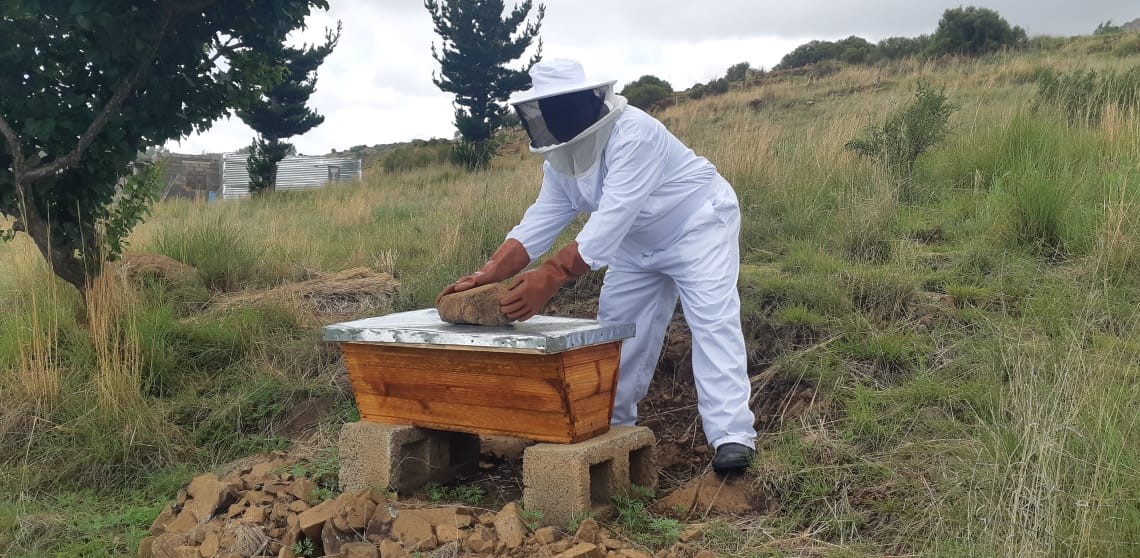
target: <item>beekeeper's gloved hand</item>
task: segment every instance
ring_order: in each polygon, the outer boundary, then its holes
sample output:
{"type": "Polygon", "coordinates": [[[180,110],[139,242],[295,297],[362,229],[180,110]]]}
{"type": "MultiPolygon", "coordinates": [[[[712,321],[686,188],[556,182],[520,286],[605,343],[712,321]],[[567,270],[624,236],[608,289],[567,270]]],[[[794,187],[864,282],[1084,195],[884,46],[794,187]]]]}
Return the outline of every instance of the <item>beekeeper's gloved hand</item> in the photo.
{"type": "Polygon", "coordinates": [[[502,281],[515,275],[525,268],[530,263],[531,259],[524,246],[517,240],[513,238],[508,238],[479,270],[470,275],[462,277],[444,289],[436,298],[436,305],[445,296],[457,292],[462,292],[480,286],[502,281]]]}
{"type": "Polygon", "coordinates": [[[579,254],[577,241],[570,243],[536,269],[521,274],[510,286],[509,293],[500,300],[501,310],[508,317],[521,321],[527,320],[540,312],[563,284],[586,273],[590,268],[579,254]]]}

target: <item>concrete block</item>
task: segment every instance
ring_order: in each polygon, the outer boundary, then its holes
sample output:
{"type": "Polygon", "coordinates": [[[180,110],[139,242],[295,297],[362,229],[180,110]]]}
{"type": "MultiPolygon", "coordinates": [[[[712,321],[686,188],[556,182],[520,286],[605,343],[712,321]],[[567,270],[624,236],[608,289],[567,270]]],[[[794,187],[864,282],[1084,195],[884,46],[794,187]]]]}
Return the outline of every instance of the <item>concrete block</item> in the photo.
{"type": "Polygon", "coordinates": [[[577,444],[537,444],[526,449],[523,457],[524,505],[527,510],[542,510],[543,524],[564,527],[572,520],[590,511],[603,518],[614,513],[613,497],[628,494],[631,483],[654,489],[657,484],[655,438],[649,428],[613,426],[607,433],[577,444]]]}
{"type": "Polygon", "coordinates": [[[386,488],[401,493],[413,492],[429,481],[447,482],[458,476],[469,474],[477,469],[479,454],[479,439],[476,435],[427,429],[411,426],[362,421],[343,425],[339,440],[340,468],[339,478],[341,490],[348,492],[378,488],[386,488]]]}

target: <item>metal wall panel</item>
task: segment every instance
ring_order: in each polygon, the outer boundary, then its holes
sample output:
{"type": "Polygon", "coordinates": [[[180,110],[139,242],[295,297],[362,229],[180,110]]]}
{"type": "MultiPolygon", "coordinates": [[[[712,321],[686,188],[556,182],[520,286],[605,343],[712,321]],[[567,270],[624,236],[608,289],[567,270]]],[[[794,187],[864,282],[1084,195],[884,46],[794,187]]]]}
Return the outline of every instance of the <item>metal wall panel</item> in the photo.
{"type": "MultiPolygon", "coordinates": [[[[362,166],[360,160],[347,158],[301,156],[287,157],[279,164],[276,183],[278,191],[294,191],[320,188],[330,183],[347,183],[362,179],[362,166]]],[[[247,168],[247,154],[228,153],[224,155],[222,172],[223,178],[222,198],[227,199],[243,199],[249,197],[249,178],[247,168]]]]}

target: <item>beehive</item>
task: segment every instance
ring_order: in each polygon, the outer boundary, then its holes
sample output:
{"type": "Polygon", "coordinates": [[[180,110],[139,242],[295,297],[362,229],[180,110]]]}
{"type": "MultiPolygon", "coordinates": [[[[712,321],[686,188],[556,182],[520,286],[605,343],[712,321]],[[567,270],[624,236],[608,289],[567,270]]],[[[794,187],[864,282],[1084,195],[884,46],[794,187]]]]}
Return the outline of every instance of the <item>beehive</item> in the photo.
{"type": "Polygon", "coordinates": [[[540,316],[506,327],[461,326],[441,322],[434,308],[333,325],[324,329],[325,340],[337,342],[345,359],[361,419],[478,434],[506,435],[546,442],[577,443],[608,431],[619,367],[621,341],[635,332],[631,324],[611,324],[588,320],[540,316]]]}

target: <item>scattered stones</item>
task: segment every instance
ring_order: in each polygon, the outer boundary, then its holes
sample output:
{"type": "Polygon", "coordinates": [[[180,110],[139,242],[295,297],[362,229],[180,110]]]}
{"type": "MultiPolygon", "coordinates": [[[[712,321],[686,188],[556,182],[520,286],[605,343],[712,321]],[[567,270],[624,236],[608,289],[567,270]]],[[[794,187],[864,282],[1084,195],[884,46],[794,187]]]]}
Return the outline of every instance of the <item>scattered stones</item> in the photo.
{"type": "MultiPolygon", "coordinates": [[[[594,519],[584,519],[572,536],[550,526],[529,533],[519,502],[508,503],[498,512],[480,512],[463,506],[409,507],[383,491],[371,490],[345,493],[324,502],[309,501],[317,485],[306,478],[280,473],[288,468],[277,462],[250,466],[222,478],[207,474],[198,477],[181,489],[175,502],[163,508],[139,548],[139,558],[299,558],[294,549],[297,543],[312,547],[313,555],[346,558],[409,558],[413,556],[453,558],[460,556],[505,557],[541,556],[561,558],[647,558],[651,556],[610,532],[594,519]]],[[[690,510],[710,501],[699,497],[711,494],[714,505],[736,489],[747,505],[746,480],[735,484],[711,475],[697,480],[680,492],[690,510]]],[[[683,558],[710,558],[712,554],[687,546],[704,535],[703,525],[692,525],[682,531],[679,544],[657,556],[683,558]]],[[[722,511],[726,507],[718,503],[711,511],[722,511]]]]}

